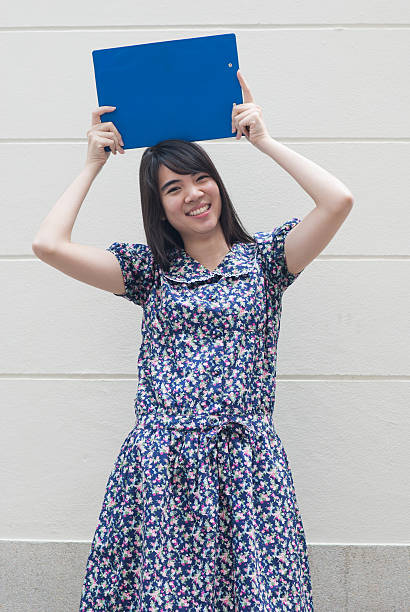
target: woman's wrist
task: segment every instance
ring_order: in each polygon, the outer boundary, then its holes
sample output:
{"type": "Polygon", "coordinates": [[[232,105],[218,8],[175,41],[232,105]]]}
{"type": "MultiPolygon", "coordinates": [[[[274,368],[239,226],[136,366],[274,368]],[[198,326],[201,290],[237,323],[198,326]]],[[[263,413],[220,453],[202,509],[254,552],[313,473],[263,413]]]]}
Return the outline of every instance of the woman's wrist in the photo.
{"type": "Polygon", "coordinates": [[[105,164],[103,164],[96,162],[86,162],[82,170],[91,175],[92,175],[96,176],[100,171],[105,164]]]}
{"type": "Polygon", "coordinates": [[[266,146],[270,144],[271,143],[273,139],[270,135],[267,135],[262,137],[255,142],[253,143],[255,147],[259,149],[260,151],[265,153],[266,151],[266,146]]]}

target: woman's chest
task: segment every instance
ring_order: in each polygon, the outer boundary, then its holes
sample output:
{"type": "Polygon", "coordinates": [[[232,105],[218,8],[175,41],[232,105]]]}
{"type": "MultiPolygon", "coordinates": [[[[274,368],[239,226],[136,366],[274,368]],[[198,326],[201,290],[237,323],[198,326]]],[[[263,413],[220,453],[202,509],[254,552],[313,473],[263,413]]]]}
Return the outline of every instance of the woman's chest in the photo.
{"type": "Polygon", "coordinates": [[[257,330],[264,318],[265,312],[265,286],[262,278],[256,273],[237,276],[216,276],[206,282],[178,282],[172,281],[164,276],[153,301],[150,314],[153,322],[166,333],[173,332],[184,332],[198,335],[230,330],[239,332],[246,329],[249,334],[253,329],[257,330]]]}

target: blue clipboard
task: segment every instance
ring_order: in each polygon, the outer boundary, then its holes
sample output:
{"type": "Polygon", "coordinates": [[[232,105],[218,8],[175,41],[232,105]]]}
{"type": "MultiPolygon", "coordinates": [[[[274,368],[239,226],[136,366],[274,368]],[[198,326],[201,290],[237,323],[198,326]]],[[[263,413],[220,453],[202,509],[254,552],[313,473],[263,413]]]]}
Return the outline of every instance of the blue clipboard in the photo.
{"type": "Polygon", "coordinates": [[[224,34],[125,46],[92,51],[96,86],[99,106],[116,106],[115,111],[101,115],[101,122],[112,121],[122,136],[125,149],[151,146],[163,140],[173,138],[196,141],[233,137],[231,117],[233,103],[239,104],[243,103],[242,90],[237,77],[238,59],[235,33],[224,34]]]}

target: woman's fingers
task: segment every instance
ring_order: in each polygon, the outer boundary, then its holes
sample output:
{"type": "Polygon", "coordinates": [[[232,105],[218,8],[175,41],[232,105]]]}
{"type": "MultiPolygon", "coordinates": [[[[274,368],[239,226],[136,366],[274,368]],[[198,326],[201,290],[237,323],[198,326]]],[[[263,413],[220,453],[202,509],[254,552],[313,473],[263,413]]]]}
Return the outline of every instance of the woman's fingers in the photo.
{"type": "Polygon", "coordinates": [[[123,143],[121,136],[117,129],[110,123],[101,123],[93,126],[88,130],[87,135],[88,136],[93,133],[104,137],[105,138],[112,138],[115,144],[115,148],[122,153],[125,153],[122,147],[123,143]]]}
{"type": "Polygon", "coordinates": [[[124,144],[122,140],[121,134],[120,134],[118,130],[112,122],[103,122],[100,124],[98,124],[98,130],[105,130],[114,132],[116,136],[116,142],[122,145],[124,144]]]}
{"type": "Polygon", "coordinates": [[[102,129],[109,129],[113,130],[116,135],[119,142],[123,145],[125,143],[123,143],[121,135],[115,125],[111,122],[103,122],[102,124],[101,122],[102,129]]]}
{"type": "Polygon", "coordinates": [[[243,94],[243,98],[246,103],[253,103],[254,101],[250,88],[241,71],[238,68],[237,72],[237,76],[241,86],[243,94]]]}
{"type": "Polygon", "coordinates": [[[101,136],[100,134],[96,134],[96,138],[97,142],[98,142],[105,147],[105,146],[109,146],[109,147],[114,155],[116,154],[115,144],[113,144],[113,139],[107,138],[109,137],[101,136]]]}
{"type": "Polygon", "coordinates": [[[234,124],[234,119],[239,119],[245,116],[246,111],[251,109],[255,109],[255,108],[261,111],[262,109],[260,106],[253,103],[242,103],[244,104],[234,105],[232,111],[232,131],[234,131],[235,123],[234,124]]]}
{"type": "Polygon", "coordinates": [[[115,135],[114,139],[116,147],[120,152],[124,153],[123,149],[120,147],[124,145],[121,135],[115,125],[111,122],[101,122],[101,115],[108,112],[112,112],[117,107],[113,106],[102,106],[95,109],[92,113],[92,129],[94,126],[98,126],[98,130],[105,130],[109,132],[113,132],[115,135]]]}
{"type": "Polygon", "coordinates": [[[111,132],[107,132],[102,130],[97,130],[99,131],[94,131],[96,137],[98,137],[98,141],[100,142],[104,139],[106,145],[110,146],[111,150],[114,155],[116,154],[117,148],[119,151],[119,146],[115,136],[116,135],[111,132]]]}
{"type": "Polygon", "coordinates": [[[115,125],[110,121],[101,122],[101,115],[107,112],[112,112],[117,107],[111,106],[102,106],[92,111],[92,123],[87,132],[88,145],[86,163],[89,164],[97,164],[103,166],[106,162],[110,154],[116,155],[117,151],[121,153],[126,153],[122,147],[123,143],[121,135],[115,125]]]}
{"type": "Polygon", "coordinates": [[[94,135],[100,144],[104,140],[106,145],[110,146],[111,150],[114,155],[116,154],[117,150],[121,153],[125,153],[123,149],[120,145],[117,137],[115,133],[111,131],[107,131],[103,129],[95,129],[91,130],[94,135]]]}
{"type": "Polygon", "coordinates": [[[245,130],[245,126],[250,124],[249,123],[250,118],[255,116],[255,110],[262,111],[261,107],[252,103],[247,103],[245,104],[235,105],[232,112],[232,133],[237,130],[236,139],[240,139],[243,133],[246,137],[245,130]]]}
{"type": "Polygon", "coordinates": [[[92,122],[91,120],[92,125],[94,125],[98,123],[101,123],[101,118],[100,120],[101,115],[107,112],[112,112],[117,107],[111,106],[101,106],[92,112],[92,122]]]}

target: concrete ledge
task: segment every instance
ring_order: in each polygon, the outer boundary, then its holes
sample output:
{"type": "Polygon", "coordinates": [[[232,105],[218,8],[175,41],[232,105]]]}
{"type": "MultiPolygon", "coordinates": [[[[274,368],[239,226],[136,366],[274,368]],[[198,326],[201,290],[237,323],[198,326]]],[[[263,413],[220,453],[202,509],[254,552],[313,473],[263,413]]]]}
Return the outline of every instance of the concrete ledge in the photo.
{"type": "MultiPolygon", "coordinates": [[[[410,566],[410,547],[403,545],[319,545],[311,544],[308,549],[312,578],[315,612],[408,612],[410,597],[408,578],[410,566]]],[[[0,611],[11,612],[78,612],[81,591],[90,542],[48,542],[0,540],[0,611]]]]}

